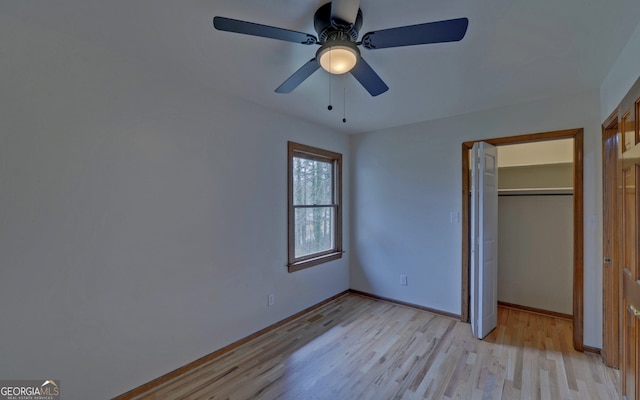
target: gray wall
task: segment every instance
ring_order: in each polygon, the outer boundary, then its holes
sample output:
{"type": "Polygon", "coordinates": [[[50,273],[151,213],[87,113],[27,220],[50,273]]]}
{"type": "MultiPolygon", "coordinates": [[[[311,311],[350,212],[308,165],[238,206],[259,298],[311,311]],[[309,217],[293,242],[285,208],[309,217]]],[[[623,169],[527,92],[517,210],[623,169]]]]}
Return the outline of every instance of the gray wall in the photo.
{"type": "MultiPolygon", "coordinates": [[[[0,16],[0,233],[0,319],[0,377],[19,379],[61,379],[65,399],[106,398],[120,394],[349,288],[348,259],[344,259],[291,274],[287,273],[286,182],[287,139],[340,152],[345,156],[344,217],[349,221],[349,138],[183,82],[170,80],[73,38],[0,16]],[[267,308],[267,293],[275,293],[276,305],[267,308]]],[[[349,229],[345,223],[345,250],[349,251],[349,229]]]]}
{"type": "Polygon", "coordinates": [[[567,314],[573,314],[573,196],[569,195],[551,196],[528,195],[524,196],[500,196],[498,200],[498,300],[504,302],[567,314]]]}
{"type": "Polygon", "coordinates": [[[352,168],[352,217],[351,288],[453,313],[461,312],[461,224],[450,220],[451,213],[461,213],[461,144],[465,141],[584,127],[584,197],[585,231],[584,269],[585,307],[584,341],[586,346],[601,347],[602,294],[601,255],[601,134],[599,116],[599,93],[594,91],[579,95],[554,98],[487,111],[427,122],[353,136],[351,142],[352,168]],[[408,286],[400,286],[399,274],[408,275],[408,286]]]}
{"type": "Polygon", "coordinates": [[[502,167],[499,168],[499,189],[518,189],[541,188],[573,188],[573,163],[556,163],[549,164],[520,166],[502,167]]]}
{"type": "Polygon", "coordinates": [[[629,40],[600,87],[600,118],[602,122],[612,113],[632,86],[640,77],[640,71],[637,66],[640,65],[640,21],[632,34],[629,40]]]}

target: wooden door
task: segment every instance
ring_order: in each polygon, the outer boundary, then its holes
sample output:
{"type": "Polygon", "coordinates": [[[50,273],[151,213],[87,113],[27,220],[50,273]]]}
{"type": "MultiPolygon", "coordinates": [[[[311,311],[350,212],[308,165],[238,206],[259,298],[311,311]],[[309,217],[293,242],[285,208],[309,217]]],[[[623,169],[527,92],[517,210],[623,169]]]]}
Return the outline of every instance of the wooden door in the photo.
{"type": "Polygon", "coordinates": [[[622,294],[621,309],[622,321],[621,371],[623,395],[629,400],[635,400],[640,399],[639,359],[638,354],[640,347],[640,276],[639,238],[640,194],[640,147],[635,114],[638,108],[636,103],[623,113],[620,124],[622,149],[621,148],[619,181],[620,187],[620,235],[622,278],[622,294]]]}
{"type": "Polygon", "coordinates": [[[618,209],[618,159],[620,152],[619,141],[618,116],[616,111],[603,126],[603,257],[602,271],[603,275],[603,343],[601,354],[606,365],[613,368],[620,369],[620,352],[620,282],[621,274],[618,254],[619,248],[618,209]]]}

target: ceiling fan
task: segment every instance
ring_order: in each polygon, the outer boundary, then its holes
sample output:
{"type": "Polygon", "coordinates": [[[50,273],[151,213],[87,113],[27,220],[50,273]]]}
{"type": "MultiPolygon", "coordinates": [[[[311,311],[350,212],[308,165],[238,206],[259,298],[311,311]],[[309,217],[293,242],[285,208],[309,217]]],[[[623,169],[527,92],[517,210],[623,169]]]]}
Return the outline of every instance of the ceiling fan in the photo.
{"type": "Polygon", "coordinates": [[[294,73],[274,91],[278,93],[290,93],[320,67],[333,74],[342,74],[350,72],[373,97],[388,91],[388,87],[384,82],[361,56],[358,45],[371,50],[396,47],[458,41],[464,37],[468,26],[468,18],[461,18],[386,29],[367,33],[357,42],[359,31],[363,22],[363,16],[360,8],[360,0],[334,0],[321,6],[314,14],[314,26],[318,36],[296,31],[249,22],[217,16],[213,20],[214,27],[219,30],[275,39],[308,45],[320,45],[315,56],[294,73]]]}

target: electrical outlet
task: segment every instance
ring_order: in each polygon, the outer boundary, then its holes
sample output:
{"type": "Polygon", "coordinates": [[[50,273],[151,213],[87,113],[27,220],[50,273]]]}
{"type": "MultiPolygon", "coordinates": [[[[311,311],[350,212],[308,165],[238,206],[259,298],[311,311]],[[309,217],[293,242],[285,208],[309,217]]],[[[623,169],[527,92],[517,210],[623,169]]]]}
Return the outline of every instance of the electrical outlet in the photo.
{"type": "Polygon", "coordinates": [[[273,293],[268,295],[268,307],[270,307],[274,305],[275,303],[275,293],[274,295],[273,293]]]}
{"type": "Polygon", "coordinates": [[[401,274],[400,277],[400,284],[403,286],[407,286],[408,284],[407,279],[407,275],[401,274]]]}

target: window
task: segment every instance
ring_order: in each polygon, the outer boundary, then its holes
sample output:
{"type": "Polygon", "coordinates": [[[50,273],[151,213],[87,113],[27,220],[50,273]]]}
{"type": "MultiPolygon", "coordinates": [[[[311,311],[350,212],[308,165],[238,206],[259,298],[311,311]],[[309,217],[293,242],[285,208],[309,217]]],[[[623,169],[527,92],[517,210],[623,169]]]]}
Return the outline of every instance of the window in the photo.
{"type": "Polygon", "coordinates": [[[342,168],[342,154],[332,152],[296,143],[288,142],[288,263],[289,273],[322,263],[341,258],[342,252],[341,172],[342,168]]]}

